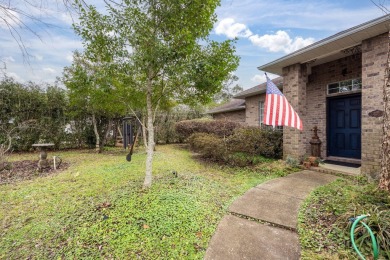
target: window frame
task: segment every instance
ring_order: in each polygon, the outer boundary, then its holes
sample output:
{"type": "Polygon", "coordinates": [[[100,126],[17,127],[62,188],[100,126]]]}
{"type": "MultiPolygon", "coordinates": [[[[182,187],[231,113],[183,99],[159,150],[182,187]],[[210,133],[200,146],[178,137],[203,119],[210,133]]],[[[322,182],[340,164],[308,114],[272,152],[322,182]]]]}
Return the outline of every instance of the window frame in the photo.
{"type": "Polygon", "coordinates": [[[327,84],[327,95],[343,94],[356,92],[362,90],[362,78],[352,78],[354,79],[350,79],[331,83],[327,84]]]}
{"type": "Polygon", "coordinates": [[[259,114],[259,124],[260,128],[266,129],[268,130],[279,131],[283,131],[283,126],[277,126],[273,127],[269,125],[265,125],[263,122],[264,116],[264,109],[265,101],[260,101],[258,102],[259,106],[259,110],[258,108],[259,114]]]}
{"type": "Polygon", "coordinates": [[[259,123],[260,127],[264,127],[265,125],[263,124],[264,116],[264,103],[266,102],[262,101],[259,101],[259,123]]]}

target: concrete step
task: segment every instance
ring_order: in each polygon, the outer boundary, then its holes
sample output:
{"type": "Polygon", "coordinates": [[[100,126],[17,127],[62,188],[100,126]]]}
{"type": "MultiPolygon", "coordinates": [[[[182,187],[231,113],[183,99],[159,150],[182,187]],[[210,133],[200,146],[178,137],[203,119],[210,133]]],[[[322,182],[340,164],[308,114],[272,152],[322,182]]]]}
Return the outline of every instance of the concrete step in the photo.
{"type": "Polygon", "coordinates": [[[204,259],[210,260],[249,259],[299,259],[300,255],[300,250],[298,236],[295,232],[271,226],[263,225],[256,222],[230,215],[226,215],[219,224],[217,230],[210,243],[204,259]]]}
{"type": "Polygon", "coordinates": [[[300,255],[300,249],[298,237],[296,231],[299,207],[305,198],[311,191],[317,187],[328,183],[337,179],[339,177],[333,175],[306,170],[280,178],[274,179],[259,185],[249,190],[242,196],[235,200],[229,208],[230,213],[224,216],[211,240],[208,248],[206,252],[205,259],[218,259],[225,260],[248,259],[299,259],[300,255]]]}
{"type": "Polygon", "coordinates": [[[297,223],[297,216],[302,200],[315,188],[337,179],[336,176],[310,171],[302,171],[302,172],[291,174],[285,177],[271,180],[251,189],[231,204],[228,211],[238,214],[247,216],[256,219],[279,225],[291,229],[296,229],[297,223]]]}

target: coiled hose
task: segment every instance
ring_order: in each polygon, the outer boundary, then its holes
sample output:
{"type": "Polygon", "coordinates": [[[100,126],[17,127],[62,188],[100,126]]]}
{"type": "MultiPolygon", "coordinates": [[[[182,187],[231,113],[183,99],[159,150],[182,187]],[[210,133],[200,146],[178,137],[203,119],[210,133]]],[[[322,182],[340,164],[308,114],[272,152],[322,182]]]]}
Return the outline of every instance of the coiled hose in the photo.
{"type": "MultiPolygon", "coordinates": [[[[354,221],[351,228],[350,235],[352,244],[354,249],[361,258],[361,259],[366,260],[366,259],[359,250],[356,245],[355,242],[354,232],[356,227],[359,222],[365,218],[366,218],[370,215],[360,215],[362,216],[358,216],[354,221]]],[[[379,254],[378,247],[375,237],[372,231],[368,225],[362,221],[361,224],[366,228],[370,235],[371,239],[374,256],[374,260],[378,259],[379,254]]]]}

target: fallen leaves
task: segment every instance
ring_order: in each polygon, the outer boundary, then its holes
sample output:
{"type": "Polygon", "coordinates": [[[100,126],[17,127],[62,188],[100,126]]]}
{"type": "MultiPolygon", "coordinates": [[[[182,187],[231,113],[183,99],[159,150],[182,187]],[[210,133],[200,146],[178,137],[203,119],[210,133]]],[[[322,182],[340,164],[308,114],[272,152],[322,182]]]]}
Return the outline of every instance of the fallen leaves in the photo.
{"type": "Polygon", "coordinates": [[[10,168],[5,168],[0,171],[0,184],[5,184],[19,182],[17,181],[30,180],[39,177],[53,175],[51,174],[57,173],[66,169],[69,167],[69,163],[62,163],[60,168],[56,170],[49,168],[43,169],[42,173],[37,171],[37,165],[38,159],[36,160],[29,160],[17,161],[10,163],[10,168]]]}
{"type": "Polygon", "coordinates": [[[145,229],[149,229],[151,227],[146,224],[144,224],[143,227],[145,229]]]}
{"type": "Polygon", "coordinates": [[[110,208],[111,208],[112,204],[109,202],[104,202],[100,204],[95,208],[98,210],[104,210],[110,208]]]}

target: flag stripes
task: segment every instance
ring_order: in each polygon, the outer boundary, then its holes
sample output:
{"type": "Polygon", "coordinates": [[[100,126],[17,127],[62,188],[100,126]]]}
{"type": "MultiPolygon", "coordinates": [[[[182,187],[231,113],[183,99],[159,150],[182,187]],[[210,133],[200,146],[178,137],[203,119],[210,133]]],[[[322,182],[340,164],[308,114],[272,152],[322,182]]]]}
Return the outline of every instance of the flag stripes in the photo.
{"type": "Polygon", "coordinates": [[[301,120],[298,115],[293,108],[288,102],[286,98],[280,91],[273,82],[269,79],[266,74],[267,81],[266,100],[265,99],[263,123],[267,125],[272,125],[273,127],[278,126],[288,126],[296,128],[303,131],[303,125],[301,120]]]}

